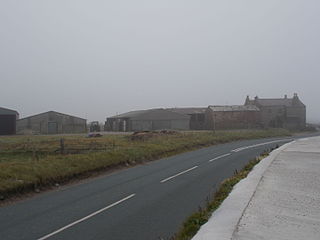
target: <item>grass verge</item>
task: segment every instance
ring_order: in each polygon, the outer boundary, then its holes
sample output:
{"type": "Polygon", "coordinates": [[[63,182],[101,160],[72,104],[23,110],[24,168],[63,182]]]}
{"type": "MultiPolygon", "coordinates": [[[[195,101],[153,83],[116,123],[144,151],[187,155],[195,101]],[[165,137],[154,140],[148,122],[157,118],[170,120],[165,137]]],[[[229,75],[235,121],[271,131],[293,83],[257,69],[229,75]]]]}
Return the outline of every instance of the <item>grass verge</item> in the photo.
{"type": "Polygon", "coordinates": [[[128,136],[119,135],[115,136],[107,136],[92,139],[81,136],[64,136],[64,154],[59,151],[60,136],[24,136],[4,137],[0,138],[0,198],[5,199],[11,196],[18,195],[50,186],[67,182],[74,179],[88,177],[95,173],[121,167],[126,167],[153,160],[204,147],[238,140],[285,136],[291,135],[288,131],[281,129],[272,129],[268,130],[257,130],[217,132],[214,134],[211,132],[201,132],[181,133],[170,135],[164,135],[152,138],[142,141],[134,141],[128,136]]]}
{"type": "Polygon", "coordinates": [[[208,202],[205,208],[199,208],[199,210],[187,218],[182,227],[179,231],[175,236],[170,239],[172,240],[190,240],[197,233],[201,226],[207,222],[213,213],[221,204],[228,196],[231,191],[236,184],[243,179],[246,178],[249,173],[254,167],[257,164],[263,159],[269,155],[268,151],[264,153],[252,160],[239,172],[235,172],[234,176],[223,181],[218,189],[213,196],[211,201],[208,200],[208,202]]]}

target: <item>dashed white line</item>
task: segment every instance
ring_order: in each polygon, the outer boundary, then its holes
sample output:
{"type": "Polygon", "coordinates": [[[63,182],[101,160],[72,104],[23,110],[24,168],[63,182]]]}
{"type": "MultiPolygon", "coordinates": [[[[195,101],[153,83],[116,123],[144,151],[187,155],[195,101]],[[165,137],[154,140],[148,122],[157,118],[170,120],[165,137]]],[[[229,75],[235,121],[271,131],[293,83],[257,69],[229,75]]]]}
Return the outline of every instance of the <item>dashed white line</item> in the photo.
{"type": "Polygon", "coordinates": [[[286,139],[282,140],[278,140],[267,142],[262,143],[249,146],[241,147],[233,150],[230,152],[239,152],[247,149],[254,148],[260,146],[267,145],[272,143],[283,142],[288,142],[289,140],[290,139],[286,139]]]}
{"type": "Polygon", "coordinates": [[[159,182],[162,183],[166,182],[174,178],[186,173],[191,171],[199,167],[197,166],[195,166],[191,168],[181,172],[177,174],[167,178],[159,182]]]}
{"type": "Polygon", "coordinates": [[[232,154],[230,153],[228,153],[217,157],[210,160],[208,161],[210,162],[220,159],[224,157],[226,157],[232,154]]]}
{"type": "Polygon", "coordinates": [[[115,206],[135,196],[135,194],[132,194],[110,205],[95,212],[89,215],[74,222],[67,225],[66,226],[59,229],[38,239],[39,240],[44,240],[50,238],[50,237],[59,233],[69,228],[86,220],[93,217],[94,216],[115,206]]]}

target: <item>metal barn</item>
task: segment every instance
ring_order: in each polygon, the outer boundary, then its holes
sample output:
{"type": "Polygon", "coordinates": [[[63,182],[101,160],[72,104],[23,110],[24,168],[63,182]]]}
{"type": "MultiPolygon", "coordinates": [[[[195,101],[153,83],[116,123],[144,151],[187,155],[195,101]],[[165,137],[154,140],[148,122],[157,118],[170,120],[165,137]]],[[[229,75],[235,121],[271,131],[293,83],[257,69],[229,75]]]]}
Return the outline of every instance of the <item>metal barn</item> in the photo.
{"type": "Polygon", "coordinates": [[[197,107],[191,107],[187,108],[171,108],[165,109],[181,114],[188,115],[190,116],[189,129],[192,130],[204,130],[206,129],[205,120],[205,116],[207,108],[197,107]]]}
{"type": "Polygon", "coordinates": [[[19,117],[19,115],[17,111],[4,108],[0,107],[0,135],[11,135],[16,134],[16,121],[19,117]]]}
{"type": "Polygon", "coordinates": [[[85,133],[87,130],[87,126],[86,119],[81,118],[61,113],[53,111],[47,112],[28,117],[17,120],[17,132],[24,134],[24,133],[31,134],[66,134],[85,133]]]}
{"type": "Polygon", "coordinates": [[[164,129],[185,130],[189,130],[189,124],[190,116],[174,112],[164,109],[152,109],[148,110],[133,111],[108,118],[105,125],[105,131],[119,131],[123,132],[140,131],[160,130],[164,129]]]}

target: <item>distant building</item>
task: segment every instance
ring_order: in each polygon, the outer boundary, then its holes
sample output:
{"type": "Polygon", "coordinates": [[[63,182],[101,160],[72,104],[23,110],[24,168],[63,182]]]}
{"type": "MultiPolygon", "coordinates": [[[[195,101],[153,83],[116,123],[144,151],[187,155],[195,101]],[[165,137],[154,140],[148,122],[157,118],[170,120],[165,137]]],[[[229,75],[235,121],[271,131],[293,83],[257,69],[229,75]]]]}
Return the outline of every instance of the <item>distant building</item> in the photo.
{"type": "Polygon", "coordinates": [[[19,114],[17,111],[4,108],[0,107],[0,135],[11,135],[16,134],[16,120],[19,119],[19,114]]]}
{"type": "Polygon", "coordinates": [[[292,129],[301,129],[305,128],[306,124],[306,107],[301,101],[295,92],[293,98],[288,98],[286,94],[283,98],[267,99],[263,99],[256,97],[251,100],[248,95],[245,102],[245,106],[252,105],[256,106],[260,109],[261,115],[261,123],[263,127],[283,128],[292,129]]]}
{"type": "Polygon", "coordinates": [[[189,124],[190,116],[171,111],[164,109],[151,109],[145,110],[133,111],[108,118],[105,124],[105,131],[119,131],[123,132],[140,131],[146,131],[167,129],[182,130],[189,130],[189,124]]]}
{"type": "Polygon", "coordinates": [[[259,108],[253,105],[244,106],[242,105],[229,105],[227,106],[209,106],[206,111],[206,126],[207,130],[214,130],[233,129],[237,129],[258,128],[260,125],[260,112],[259,108]]]}
{"type": "Polygon", "coordinates": [[[20,133],[45,134],[66,134],[83,133],[87,132],[86,119],[81,118],[53,111],[47,112],[28,117],[17,120],[17,132],[20,133]]]}
{"type": "Polygon", "coordinates": [[[189,129],[192,130],[203,130],[206,128],[205,123],[205,115],[207,108],[198,108],[192,107],[194,108],[171,108],[165,109],[181,114],[188,115],[190,116],[189,129]]]}
{"type": "Polygon", "coordinates": [[[90,132],[100,132],[101,130],[100,123],[97,121],[93,121],[92,123],[91,121],[88,127],[90,132]]]}

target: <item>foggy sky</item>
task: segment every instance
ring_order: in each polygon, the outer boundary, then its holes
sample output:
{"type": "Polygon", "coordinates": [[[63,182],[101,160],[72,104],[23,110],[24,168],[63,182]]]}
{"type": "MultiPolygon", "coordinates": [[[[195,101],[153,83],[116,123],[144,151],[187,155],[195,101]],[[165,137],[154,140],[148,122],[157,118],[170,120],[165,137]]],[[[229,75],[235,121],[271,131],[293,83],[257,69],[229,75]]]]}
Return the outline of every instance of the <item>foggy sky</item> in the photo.
{"type": "Polygon", "coordinates": [[[22,117],[53,110],[93,120],[104,121],[106,117],[132,110],[159,107],[203,106],[223,104],[243,104],[246,95],[264,97],[282,97],[287,93],[291,98],[295,91],[307,106],[307,120],[320,122],[319,90],[320,86],[320,13],[320,0],[270,0],[266,1],[248,0],[133,0],[51,0],[0,0],[0,106],[17,110],[22,117]]]}

